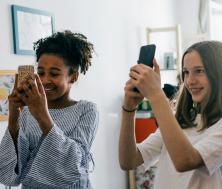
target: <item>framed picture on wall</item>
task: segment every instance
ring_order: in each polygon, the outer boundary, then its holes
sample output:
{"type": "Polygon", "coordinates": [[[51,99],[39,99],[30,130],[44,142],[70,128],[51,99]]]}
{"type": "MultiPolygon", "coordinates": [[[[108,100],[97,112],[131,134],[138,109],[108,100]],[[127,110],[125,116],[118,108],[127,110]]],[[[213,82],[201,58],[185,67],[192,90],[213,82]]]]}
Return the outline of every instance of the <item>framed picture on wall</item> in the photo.
{"type": "Polygon", "coordinates": [[[16,71],[8,70],[0,70],[0,121],[3,121],[8,119],[8,95],[11,93],[14,86],[15,79],[15,75],[16,71]]]}
{"type": "Polygon", "coordinates": [[[35,42],[41,38],[43,38],[49,36],[53,33],[54,33],[54,17],[52,13],[46,11],[19,6],[15,5],[11,5],[12,19],[13,32],[14,52],[16,54],[30,55],[34,55],[33,44],[35,42]]]}

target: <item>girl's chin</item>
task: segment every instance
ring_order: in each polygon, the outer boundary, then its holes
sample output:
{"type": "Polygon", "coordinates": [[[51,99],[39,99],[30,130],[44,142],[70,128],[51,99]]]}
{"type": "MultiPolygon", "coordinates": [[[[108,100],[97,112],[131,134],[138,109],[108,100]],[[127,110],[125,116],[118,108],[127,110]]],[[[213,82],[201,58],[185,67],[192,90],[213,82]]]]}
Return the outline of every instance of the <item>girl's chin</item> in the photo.
{"type": "Polygon", "coordinates": [[[47,100],[51,100],[56,97],[53,96],[55,95],[49,94],[51,93],[46,93],[46,96],[47,100]]]}
{"type": "Polygon", "coordinates": [[[56,93],[52,91],[45,91],[45,93],[47,97],[54,96],[55,96],[56,93]]]}
{"type": "Polygon", "coordinates": [[[201,103],[202,99],[198,98],[192,98],[193,102],[196,103],[201,103]]]}

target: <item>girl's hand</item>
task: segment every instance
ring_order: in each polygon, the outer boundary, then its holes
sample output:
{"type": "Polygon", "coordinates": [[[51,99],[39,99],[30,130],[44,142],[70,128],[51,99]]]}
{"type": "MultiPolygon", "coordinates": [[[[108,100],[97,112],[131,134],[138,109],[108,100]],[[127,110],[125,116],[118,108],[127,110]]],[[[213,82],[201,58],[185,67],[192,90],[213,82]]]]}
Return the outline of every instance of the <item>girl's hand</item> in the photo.
{"type": "Polygon", "coordinates": [[[45,92],[40,79],[38,75],[35,74],[35,78],[30,78],[22,85],[23,93],[20,93],[20,96],[19,96],[25,103],[28,107],[30,112],[35,118],[38,122],[41,129],[43,133],[43,135],[47,135],[53,126],[53,121],[49,113],[48,108],[47,100],[45,92]]]}
{"type": "Polygon", "coordinates": [[[17,146],[17,140],[19,128],[18,119],[25,104],[19,96],[20,96],[19,92],[18,91],[17,84],[18,78],[17,80],[18,76],[16,73],[15,78],[15,82],[14,87],[11,94],[8,96],[9,106],[9,110],[8,127],[9,131],[13,139],[15,146],[17,146]]]}
{"type": "Polygon", "coordinates": [[[124,104],[123,103],[124,108],[129,109],[127,110],[132,110],[136,108],[141,101],[143,100],[144,96],[141,95],[141,93],[135,91],[135,85],[134,87],[133,83],[132,79],[131,79],[127,81],[124,89],[125,93],[124,104]]]}
{"type": "Polygon", "coordinates": [[[22,83],[21,89],[23,92],[19,94],[21,96],[19,96],[25,103],[28,107],[30,112],[36,119],[37,120],[41,120],[47,113],[48,115],[48,110],[47,99],[41,82],[38,76],[38,75],[35,74],[35,78],[30,78],[25,81],[27,82],[22,83]]]}
{"type": "Polygon", "coordinates": [[[143,64],[139,64],[134,66],[130,69],[130,76],[132,80],[132,84],[138,89],[142,96],[146,97],[148,100],[152,100],[152,98],[154,98],[158,96],[158,94],[162,93],[160,77],[160,69],[155,59],[153,61],[154,68],[149,67],[143,64]]]}
{"type": "Polygon", "coordinates": [[[15,82],[12,92],[8,97],[9,105],[9,119],[11,119],[11,118],[15,121],[17,121],[18,118],[23,108],[23,107],[25,104],[19,96],[20,96],[20,95],[17,89],[18,78],[18,74],[16,74],[15,77],[15,82]]]}

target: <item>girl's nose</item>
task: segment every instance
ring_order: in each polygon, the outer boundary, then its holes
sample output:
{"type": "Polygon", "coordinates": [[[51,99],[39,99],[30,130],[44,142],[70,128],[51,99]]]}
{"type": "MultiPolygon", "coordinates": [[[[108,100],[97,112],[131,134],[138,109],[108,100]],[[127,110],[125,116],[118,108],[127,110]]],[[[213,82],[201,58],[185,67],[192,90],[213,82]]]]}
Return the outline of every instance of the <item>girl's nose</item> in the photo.
{"type": "Polygon", "coordinates": [[[196,82],[196,79],[195,74],[191,73],[187,76],[187,82],[188,84],[192,84],[196,82]]]}
{"type": "Polygon", "coordinates": [[[49,76],[45,75],[41,77],[40,78],[42,82],[42,84],[43,84],[51,83],[51,80],[49,76]]]}

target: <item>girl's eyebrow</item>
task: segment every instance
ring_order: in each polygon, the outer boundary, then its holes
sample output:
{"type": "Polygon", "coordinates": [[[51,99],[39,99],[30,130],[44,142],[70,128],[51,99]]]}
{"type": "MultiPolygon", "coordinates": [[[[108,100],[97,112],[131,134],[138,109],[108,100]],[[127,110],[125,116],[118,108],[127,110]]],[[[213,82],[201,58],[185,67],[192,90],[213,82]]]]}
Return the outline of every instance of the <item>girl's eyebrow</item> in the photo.
{"type": "MultiPolygon", "coordinates": [[[[49,69],[52,70],[61,71],[59,68],[53,67],[49,69]]],[[[43,69],[44,71],[44,68],[43,67],[39,67],[36,69],[43,69]]]]}
{"type": "MultiPolygon", "coordinates": [[[[191,69],[194,69],[205,68],[203,67],[205,66],[196,66],[191,69]]],[[[183,70],[190,70],[188,68],[184,67],[183,66],[183,70]]]]}

